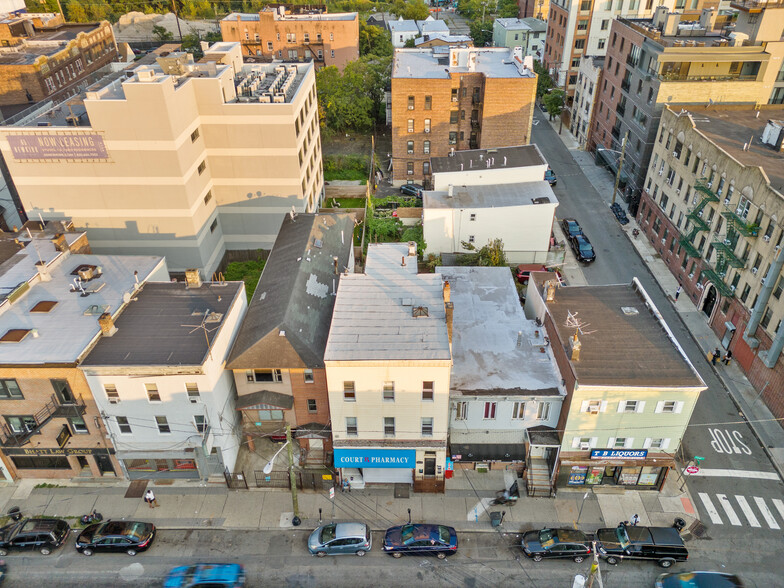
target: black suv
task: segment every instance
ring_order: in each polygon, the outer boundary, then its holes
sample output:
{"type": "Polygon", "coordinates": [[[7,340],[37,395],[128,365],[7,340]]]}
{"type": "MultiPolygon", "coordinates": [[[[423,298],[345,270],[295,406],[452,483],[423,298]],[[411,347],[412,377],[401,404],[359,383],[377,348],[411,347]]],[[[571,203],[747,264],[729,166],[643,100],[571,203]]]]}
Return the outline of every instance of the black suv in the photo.
{"type": "Polygon", "coordinates": [[[49,555],[51,551],[61,546],[66,540],[70,531],[70,526],[64,520],[52,518],[33,518],[15,522],[0,529],[0,556],[6,556],[10,550],[38,549],[44,555],[49,555]]]}
{"type": "Polygon", "coordinates": [[[534,561],[538,562],[545,558],[570,558],[579,563],[585,560],[587,556],[591,554],[591,550],[589,538],[582,531],[563,528],[559,529],[547,529],[530,531],[523,534],[522,547],[525,554],[534,561]]]}
{"type": "Polygon", "coordinates": [[[615,528],[609,528],[599,529],[596,535],[598,552],[609,564],[614,565],[625,559],[632,559],[655,560],[662,568],[668,568],[677,562],[682,562],[688,560],[688,552],[677,529],[670,527],[654,527],[632,526],[622,524],[615,528]]]}

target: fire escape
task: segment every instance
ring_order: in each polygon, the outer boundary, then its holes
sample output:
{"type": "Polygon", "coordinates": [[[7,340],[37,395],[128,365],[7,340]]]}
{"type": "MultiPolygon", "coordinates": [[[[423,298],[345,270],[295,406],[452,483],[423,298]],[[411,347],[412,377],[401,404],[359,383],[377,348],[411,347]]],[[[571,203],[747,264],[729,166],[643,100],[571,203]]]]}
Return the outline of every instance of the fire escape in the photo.
{"type": "Polygon", "coordinates": [[[86,411],[86,407],[81,397],[77,397],[71,401],[61,403],[54,394],[48,402],[37,412],[24,420],[22,431],[15,431],[7,424],[0,425],[0,447],[20,447],[28,443],[33,435],[37,434],[39,430],[54,418],[82,417],[86,411]]]}
{"type": "Polygon", "coordinates": [[[686,252],[689,257],[697,258],[701,258],[701,252],[694,245],[694,240],[699,232],[708,232],[710,229],[709,225],[702,219],[704,209],[707,204],[720,201],[719,199],[703,180],[698,180],[695,186],[695,191],[701,194],[701,200],[690,213],[686,217],[691,224],[691,230],[686,234],[682,234],[679,239],[680,244],[686,252]]]}

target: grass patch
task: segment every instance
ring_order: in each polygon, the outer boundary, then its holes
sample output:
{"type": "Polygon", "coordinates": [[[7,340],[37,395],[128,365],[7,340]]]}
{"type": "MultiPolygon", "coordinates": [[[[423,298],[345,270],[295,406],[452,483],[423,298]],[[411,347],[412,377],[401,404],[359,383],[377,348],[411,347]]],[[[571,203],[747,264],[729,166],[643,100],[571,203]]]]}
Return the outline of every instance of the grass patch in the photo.
{"type": "Polygon", "coordinates": [[[336,155],[323,157],[324,177],[325,181],[341,180],[356,181],[366,181],[368,176],[368,158],[364,156],[352,155],[336,155]]]}
{"type": "Polygon", "coordinates": [[[259,259],[254,261],[234,262],[229,263],[223,277],[228,281],[237,281],[241,280],[245,282],[247,298],[251,300],[256,287],[265,264],[265,261],[259,259]]]}
{"type": "Polygon", "coordinates": [[[39,483],[34,486],[34,488],[58,488],[65,487],[58,484],[48,483],[39,483]]]}

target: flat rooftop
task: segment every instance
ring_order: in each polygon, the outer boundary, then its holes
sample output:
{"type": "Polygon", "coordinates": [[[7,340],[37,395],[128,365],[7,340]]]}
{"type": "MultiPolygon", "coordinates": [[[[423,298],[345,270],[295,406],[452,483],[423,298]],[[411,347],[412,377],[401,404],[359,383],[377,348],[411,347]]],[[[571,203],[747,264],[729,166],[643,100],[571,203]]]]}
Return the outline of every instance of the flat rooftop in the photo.
{"type": "MultiPolygon", "coordinates": [[[[631,284],[602,286],[570,286],[557,288],[554,301],[546,305],[557,327],[561,341],[566,347],[576,328],[567,324],[570,314],[582,325],[583,334],[578,336],[582,344],[579,361],[571,361],[576,373],[579,385],[665,387],[706,387],[704,383],[661,318],[658,311],[635,279],[631,284]]],[[[542,290],[541,284],[536,282],[537,287],[542,290]]]]}
{"type": "Polygon", "coordinates": [[[199,366],[207,360],[210,348],[225,324],[227,315],[239,296],[244,294],[243,282],[204,283],[199,287],[189,287],[183,282],[146,283],[126,307],[115,322],[118,331],[110,337],[102,337],[81,364],[85,366],[199,366]]]}
{"type": "MultiPolygon", "coordinates": [[[[285,21],[290,20],[319,21],[350,21],[357,20],[358,16],[357,12],[339,13],[326,13],[316,12],[309,14],[294,14],[287,12],[282,16],[276,12],[275,15],[275,20],[285,21]]],[[[242,21],[260,21],[259,13],[232,13],[222,19],[224,21],[235,21],[239,18],[242,21]]],[[[265,11],[274,11],[265,9],[265,11]]]]}
{"type": "Polygon", "coordinates": [[[547,162],[535,144],[507,147],[492,149],[482,149],[457,151],[451,156],[431,158],[431,165],[432,173],[469,171],[473,170],[480,171],[508,168],[547,165],[547,162]]]}
{"type": "Polygon", "coordinates": [[[404,243],[369,244],[367,255],[365,273],[343,275],[340,280],[324,357],[325,361],[401,360],[426,361],[451,359],[445,315],[442,277],[437,274],[417,274],[417,255],[409,255],[409,246],[404,243]]]}
{"type": "Polygon", "coordinates": [[[426,191],[423,195],[423,208],[440,209],[463,208],[489,208],[544,204],[552,204],[557,205],[558,201],[552,189],[546,180],[531,182],[525,182],[513,184],[489,184],[474,186],[453,186],[453,195],[449,196],[448,191],[426,191]]]}
{"type": "Polygon", "coordinates": [[[545,347],[544,330],[525,318],[511,272],[505,267],[438,267],[435,271],[450,283],[451,299],[454,305],[451,386],[452,391],[466,395],[564,395],[560,387],[561,378],[551,351],[541,352],[541,348],[545,347]]]}
{"type": "Polygon", "coordinates": [[[396,49],[394,53],[392,78],[425,79],[448,79],[452,73],[480,73],[491,78],[535,78],[536,76],[532,69],[525,69],[514,60],[512,48],[462,48],[452,47],[450,52],[434,51],[435,48],[396,49]],[[451,52],[465,52],[459,58],[458,65],[452,65],[451,52]]]}
{"type": "MultiPolygon", "coordinates": [[[[745,166],[762,168],[770,180],[771,186],[784,195],[784,152],[775,150],[770,146],[761,142],[760,137],[769,120],[784,120],[784,106],[758,111],[752,108],[744,109],[722,109],[714,106],[707,108],[700,106],[686,105],[685,107],[693,121],[694,127],[731,156],[745,166]],[[744,151],[744,146],[752,139],[748,149],[744,151]]],[[[677,113],[678,107],[672,106],[671,110],[677,113]]]]}

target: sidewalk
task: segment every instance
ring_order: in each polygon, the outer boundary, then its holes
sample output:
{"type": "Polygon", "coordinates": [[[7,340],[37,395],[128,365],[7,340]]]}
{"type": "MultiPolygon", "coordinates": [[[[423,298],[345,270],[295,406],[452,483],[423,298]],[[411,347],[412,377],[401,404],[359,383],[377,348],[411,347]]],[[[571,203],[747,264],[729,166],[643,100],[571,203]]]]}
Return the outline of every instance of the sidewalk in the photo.
{"type": "MultiPolygon", "coordinates": [[[[573,527],[589,532],[605,526],[614,526],[638,513],[641,524],[671,525],[675,516],[683,517],[689,525],[696,518],[689,491],[680,492],[678,476],[673,472],[660,493],[653,491],[631,491],[609,486],[561,490],[555,499],[521,497],[514,506],[490,506],[497,492],[515,481],[513,472],[500,470],[483,473],[472,470],[456,470],[454,478],[448,480],[445,494],[412,494],[406,499],[397,499],[391,486],[348,492],[337,491],[333,502],[328,493],[298,492],[299,514],[304,530],[318,525],[320,508],[322,520],[364,520],[376,531],[407,522],[409,508],[412,522],[434,521],[452,526],[461,532],[494,532],[489,516],[490,512],[506,512],[502,530],[509,532],[556,526],[573,527]]],[[[124,498],[129,482],[120,480],[114,487],[86,487],[29,488],[19,493],[20,486],[0,487],[0,509],[4,512],[17,505],[25,516],[53,516],[67,518],[72,526],[77,526],[79,517],[95,508],[107,518],[151,521],[160,529],[278,530],[292,527],[292,505],[290,492],[280,490],[229,490],[222,486],[192,484],[171,487],[153,486],[160,506],[151,510],[140,498],[124,498]]]]}
{"type": "MultiPolygon", "coordinates": [[[[784,430],[764,403],[759,400],[759,395],[742,372],[735,361],[731,361],[729,366],[720,365],[711,366],[729,394],[730,398],[749,425],[780,476],[784,481],[784,430]]],[[[687,296],[680,296],[676,302],[673,297],[679,283],[641,231],[638,237],[633,236],[632,231],[640,227],[630,215],[630,223],[622,228],[655,279],[664,291],[705,357],[707,353],[721,346],[721,341],[708,325],[706,318],[687,296]]],[[[614,187],[614,177],[602,167],[596,165],[592,155],[582,150],[565,127],[560,137],[575,161],[608,206],[611,201],[614,187]]],[[[558,128],[557,121],[550,123],[557,135],[558,128]]]]}

